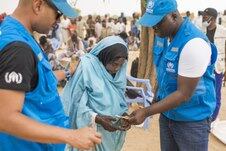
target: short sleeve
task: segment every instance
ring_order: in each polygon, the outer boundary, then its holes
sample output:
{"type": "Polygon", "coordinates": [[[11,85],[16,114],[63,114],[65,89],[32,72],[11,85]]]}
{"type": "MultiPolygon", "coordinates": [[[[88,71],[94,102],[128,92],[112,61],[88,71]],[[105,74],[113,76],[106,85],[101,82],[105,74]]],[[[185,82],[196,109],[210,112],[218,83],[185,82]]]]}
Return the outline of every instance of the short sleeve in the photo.
{"type": "Polygon", "coordinates": [[[30,91],[32,88],[32,82],[34,82],[34,76],[35,78],[37,74],[36,65],[36,61],[35,56],[32,50],[29,45],[26,44],[21,42],[13,42],[6,46],[0,53],[0,88],[2,89],[6,89],[24,91],[30,91]]]}
{"type": "Polygon", "coordinates": [[[211,48],[209,44],[204,40],[200,38],[194,38],[186,43],[186,44],[182,50],[180,56],[179,61],[178,74],[185,77],[195,78],[200,77],[204,74],[207,68],[210,63],[211,59],[211,48]]]}

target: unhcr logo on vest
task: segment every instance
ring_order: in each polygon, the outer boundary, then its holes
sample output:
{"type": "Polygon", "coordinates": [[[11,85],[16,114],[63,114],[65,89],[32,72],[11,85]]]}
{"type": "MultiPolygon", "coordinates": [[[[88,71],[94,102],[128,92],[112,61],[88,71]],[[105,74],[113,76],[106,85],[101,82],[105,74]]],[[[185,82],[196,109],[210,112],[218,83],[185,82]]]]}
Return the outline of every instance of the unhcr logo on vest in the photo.
{"type": "Polygon", "coordinates": [[[6,83],[14,83],[18,84],[22,83],[22,79],[23,79],[21,74],[19,73],[17,73],[13,71],[14,72],[9,73],[8,71],[5,75],[5,79],[6,83]]]}
{"type": "Polygon", "coordinates": [[[172,62],[168,62],[167,64],[166,71],[168,72],[175,73],[174,64],[172,62]]]}

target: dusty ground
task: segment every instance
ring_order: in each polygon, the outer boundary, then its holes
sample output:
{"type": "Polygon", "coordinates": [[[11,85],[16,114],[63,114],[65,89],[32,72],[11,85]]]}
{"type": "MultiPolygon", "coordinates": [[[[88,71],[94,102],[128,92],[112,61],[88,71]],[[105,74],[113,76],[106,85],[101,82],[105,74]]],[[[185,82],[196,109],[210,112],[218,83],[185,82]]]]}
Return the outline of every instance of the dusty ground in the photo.
{"type": "MultiPolygon", "coordinates": [[[[135,127],[135,126],[130,129],[127,134],[126,140],[123,151],[160,151],[160,147],[159,132],[159,128],[158,119],[159,115],[156,115],[152,118],[150,128],[147,130],[145,130],[141,128],[135,127]]],[[[226,145],[225,145],[222,143],[215,137],[211,134],[210,133],[209,150],[210,151],[225,151],[226,149],[226,145]]],[[[222,106],[219,115],[220,120],[226,120],[226,101],[225,103],[226,97],[226,87],[223,87],[222,94],[222,106]]],[[[130,54],[129,67],[131,63],[131,62],[138,54],[138,52],[132,52],[130,54]]]]}

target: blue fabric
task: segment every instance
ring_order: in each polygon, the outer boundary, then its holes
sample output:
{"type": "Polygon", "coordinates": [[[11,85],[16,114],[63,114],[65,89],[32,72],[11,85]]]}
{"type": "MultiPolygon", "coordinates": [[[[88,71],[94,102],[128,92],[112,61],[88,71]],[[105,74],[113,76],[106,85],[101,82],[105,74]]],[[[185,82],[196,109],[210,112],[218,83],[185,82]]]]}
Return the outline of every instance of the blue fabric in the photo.
{"type": "Polygon", "coordinates": [[[136,26],[135,24],[131,26],[131,31],[134,35],[136,37],[140,36],[139,35],[139,31],[137,25],[136,26]]]}
{"type": "MultiPolygon", "coordinates": [[[[57,91],[57,80],[51,69],[51,66],[47,60],[45,59],[46,57],[39,46],[30,34],[20,22],[9,16],[8,15],[0,27],[0,52],[8,44],[16,41],[20,41],[25,43],[29,45],[38,59],[38,62],[37,66],[38,70],[38,75],[39,79],[36,88],[31,92],[25,93],[25,98],[24,105],[21,113],[39,122],[60,127],[68,127],[68,119],[64,113],[59,95],[57,91]]],[[[14,150],[23,151],[32,151],[30,150],[37,151],[63,151],[66,145],[62,144],[45,144],[37,143],[18,138],[4,133],[0,133],[0,151],[10,151],[14,150]]]]}
{"type": "Polygon", "coordinates": [[[161,114],[159,119],[160,129],[161,150],[162,151],[208,151],[208,139],[210,128],[210,119],[206,119],[199,121],[192,122],[188,122],[174,121],[169,119],[163,115],[161,114]]]}
{"type": "MultiPolygon", "coordinates": [[[[78,67],[75,73],[70,81],[66,85],[63,92],[62,97],[63,102],[65,111],[68,116],[69,114],[69,119],[71,127],[75,129],[91,125],[91,114],[96,113],[102,115],[107,115],[111,116],[120,115],[127,111],[127,106],[124,95],[126,84],[126,71],[127,63],[123,64],[122,66],[116,74],[114,78],[107,71],[103,65],[99,60],[97,56],[103,49],[116,43],[120,43],[126,46],[126,43],[122,39],[117,36],[110,36],[102,40],[87,54],[82,57],[78,67]]],[[[117,151],[121,150],[125,137],[125,132],[120,131],[112,132],[111,133],[105,130],[101,125],[97,125],[97,131],[102,134],[102,142],[100,145],[96,145],[96,151],[117,151]]]]}
{"type": "Polygon", "coordinates": [[[177,9],[177,4],[176,0],[149,0],[147,4],[146,11],[144,15],[143,15],[139,21],[139,23],[143,26],[151,27],[154,26],[163,19],[163,17],[172,12],[176,11],[177,9]]]}
{"type": "MultiPolygon", "coordinates": [[[[194,38],[201,38],[208,42],[208,38],[187,19],[181,25],[179,30],[172,41],[168,47],[166,39],[156,38],[154,49],[154,56],[157,74],[158,85],[157,98],[159,100],[161,100],[177,90],[178,65],[180,54],[185,44],[190,40],[194,38]]],[[[204,74],[200,79],[198,84],[191,98],[176,108],[165,112],[163,114],[170,119],[177,121],[197,121],[202,120],[211,116],[215,107],[216,103],[215,86],[215,78],[213,73],[214,69],[214,64],[216,60],[217,55],[217,51],[215,46],[211,44],[212,55],[211,58],[211,64],[207,68],[206,72],[204,74]]]]}
{"type": "Polygon", "coordinates": [[[224,74],[222,73],[218,74],[218,73],[214,71],[215,75],[216,85],[216,90],[215,88],[216,94],[216,107],[213,113],[212,117],[212,121],[216,120],[217,116],[218,116],[221,105],[221,91],[222,85],[224,74]]]}
{"type": "Polygon", "coordinates": [[[69,18],[74,18],[78,16],[78,14],[75,9],[71,7],[69,3],[68,4],[67,0],[50,0],[56,7],[59,11],[69,18]]]}

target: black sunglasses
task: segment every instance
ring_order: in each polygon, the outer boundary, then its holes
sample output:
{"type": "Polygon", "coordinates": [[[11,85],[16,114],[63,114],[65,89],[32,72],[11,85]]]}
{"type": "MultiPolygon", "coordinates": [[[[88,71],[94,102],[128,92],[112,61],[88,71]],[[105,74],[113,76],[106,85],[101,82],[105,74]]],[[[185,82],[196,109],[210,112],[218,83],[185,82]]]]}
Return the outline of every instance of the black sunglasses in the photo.
{"type": "Polygon", "coordinates": [[[163,19],[154,26],[152,28],[155,30],[159,30],[160,28],[160,27],[166,19],[166,16],[164,16],[163,19]]]}
{"type": "Polygon", "coordinates": [[[49,6],[57,12],[57,15],[56,20],[57,20],[64,14],[62,13],[58,10],[58,8],[50,1],[52,0],[44,0],[47,4],[49,6]]]}

